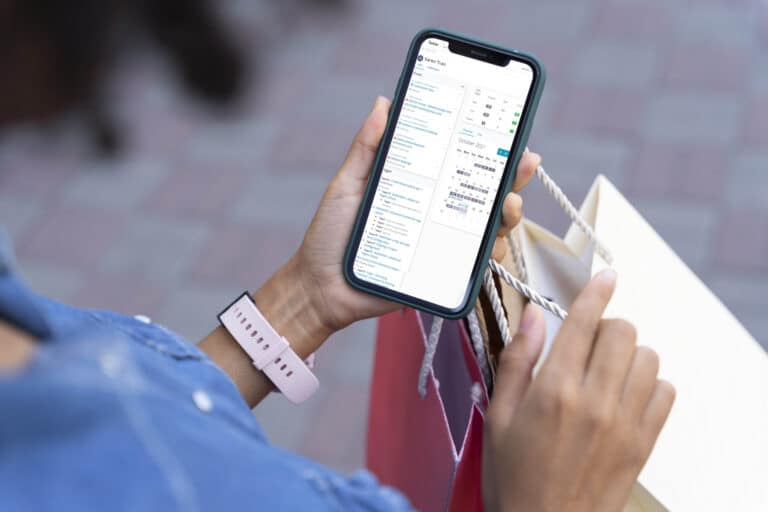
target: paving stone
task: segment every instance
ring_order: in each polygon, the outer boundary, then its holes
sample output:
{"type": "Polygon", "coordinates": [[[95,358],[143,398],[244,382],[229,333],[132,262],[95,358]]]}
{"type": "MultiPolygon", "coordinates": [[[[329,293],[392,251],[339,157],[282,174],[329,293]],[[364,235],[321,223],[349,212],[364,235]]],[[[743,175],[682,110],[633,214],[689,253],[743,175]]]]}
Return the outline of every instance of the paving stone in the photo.
{"type": "Polygon", "coordinates": [[[768,271],[768,212],[751,209],[740,209],[727,212],[720,221],[717,230],[717,234],[713,246],[715,260],[719,267],[739,271],[768,271]]]}
{"type": "Polygon", "coordinates": [[[375,98],[375,93],[369,97],[370,103],[360,101],[357,114],[351,118],[343,119],[330,115],[324,120],[299,118],[296,126],[287,126],[282,130],[271,149],[271,154],[265,164],[275,171],[311,171],[311,176],[323,176],[330,178],[341,163],[354,137],[368,113],[375,98]]]}
{"type": "MultiPolygon", "coordinates": [[[[586,34],[594,12],[597,8],[595,2],[562,2],[558,0],[542,0],[535,2],[516,2],[504,11],[505,15],[499,15],[509,22],[510,36],[514,35],[516,41],[546,39],[551,41],[568,42],[578,41],[583,42],[581,38],[586,34]]],[[[519,42],[516,46],[522,46],[519,42]]]]}
{"type": "Polygon", "coordinates": [[[200,286],[180,280],[172,287],[165,287],[172,292],[155,309],[143,311],[153,321],[179,333],[192,343],[197,343],[218,325],[217,314],[243,292],[243,287],[223,285],[214,285],[200,286]]]}
{"type": "Polygon", "coordinates": [[[388,31],[380,31],[376,33],[358,30],[345,36],[340,43],[340,47],[347,50],[337,52],[330,61],[335,76],[369,77],[387,84],[392,84],[391,88],[380,93],[392,96],[396,82],[402,70],[404,60],[408,50],[409,40],[399,33],[395,34],[388,31]]]}
{"type": "Polygon", "coordinates": [[[212,219],[226,217],[245,184],[250,180],[253,173],[264,171],[239,165],[228,165],[193,161],[188,164],[180,164],[174,172],[167,176],[155,186],[143,205],[148,211],[162,215],[180,218],[212,219]]]}
{"type": "MultiPolygon", "coordinates": [[[[437,11],[440,10],[440,5],[434,2],[409,2],[401,0],[387,2],[373,1],[358,2],[355,6],[357,20],[361,29],[380,30],[397,35],[402,38],[406,48],[409,41],[417,32],[426,27],[435,26],[437,11]]],[[[445,20],[448,26],[454,25],[449,20],[445,20]]],[[[458,17],[459,13],[453,15],[458,17]]]]}
{"type": "Polygon", "coordinates": [[[69,302],[77,307],[112,310],[131,316],[141,314],[153,318],[159,307],[171,290],[165,283],[136,276],[116,276],[102,273],[91,272],[83,276],[82,283],[69,297],[69,302]]]}
{"type": "Polygon", "coordinates": [[[65,203],[78,206],[91,206],[118,212],[128,212],[136,209],[140,204],[169,173],[165,162],[154,159],[128,158],[118,161],[100,162],[87,166],[62,189],[61,196],[65,203]]]}
{"type": "Polygon", "coordinates": [[[472,36],[504,46],[515,47],[525,42],[517,36],[516,31],[512,29],[516,24],[507,17],[499,14],[521,10],[517,6],[511,5],[509,1],[499,0],[485,0],[474,8],[468,9],[465,0],[442,0],[435,8],[427,26],[447,27],[454,31],[472,36]]]}
{"type": "Polygon", "coordinates": [[[665,36],[674,20],[672,18],[673,6],[668,2],[660,3],[648,2],[636,3],[602,2],[597,9],[590,25],[590,33],[598,37],[622,40],[629,40],[645,42],[665,36]]]}
{"type": "Polygon", "coordinates": [[[648,99],[645,92],[596,86],[572,87],[559,98],[557,111],[554,115],[553,125],[556,130],[576,133],[585,132],[627,137],[637,133],[639,129],[637,121],[646,107],[648,99]]]}
{"type": "Polygon", "coordinates": [[[160,109],[148,106],[142,106],[140,110],[131,112],[130,120],[126,122],[125,138],[124,143],[128,150],[137,155],[152,157],[169,155],[183,151],[183,145],[195,135],[199,129],[200,122],[182,108],[170,108],[160,109]],[[146,130],[144,126],[147,120],[151,120],[154,130],[146,130]]]}
{"type": "Polygon", "coordinates": [[[325,29],[321,26],[323,22],[318,18],[314,20],[295,32],[291,38],[283,38],[276,42],[277,47],[279,44],[280,51],[273,54],[269,59],[270,69],[278,72],[282,69],[299,70],[301,74],[319,72],[326,76],[332,60],[342,49],[339,45],[339,34],[337,25],[341,22],[331,17],[327,21],[328,25],[325,29]]]}
{"type": "MultiPolygon", "coordinates": [[[[310,436],[316,421],[316,415],[322,406],[321,394],[326,394],[325,381],[318,392],[299,407],[295,407],[279,394],[273,393],[263,400],[254,410],[254,414],[267,436],[273,444],[301,453],[303,449],[303,441],[310,436]]],[[[315,459],[320,463],[327,464],[333,461],[335,453],[328,457],[315,459]]],[[[361,433],[355,432],[352,437],[359,440],[361,433]]],[[[355,407],[359,404],[349,404],[355,407]]],[[[358,467],[363,467],[361,461],[358,467]]]]}
{"type": "Polygon", "coordinates": [[[751,64],[749,54],[742,50],[730,47],[713,46],[712,44],[687,42],[675,45],[664,53],[661,77],[661,86],[672,89],[726,91],[745,91],[748,87],[748,76],[751,64]]]}
{"type": "Polygon", "coordinates": [[[279,267],[283,265],[298,248],[303,237],[303,230],[271,225],[266,222],[260,226],[229,225],[216,227],[211,234],[204,248],[191,264],[189,270],[189,279],[195,283],[212,285],[223,284],[239,286],[240,290],[247,289],[254,290],[271,276],[279,267]]]}
{"type": "Polygon", "coordinates": [[[729,205],[734,208],[754,208],[768,211],[768,150],[746,150],[734,155],[726,183],[726,197],[729,205]]]}
{"type": "Polygon", "coordinates": [[[765,35],[763,36],[764,42],[753,51],[749,84],[750,91],[754,94],[765,94],[765,91],[768,90],[768,66],[761,65],[765,62],[766,55],[768,55],[768,21],[764,21],[764,29],[765,35]]]}
{"type": "Polygon", "coordinates": [[[640,43],[627,43],[620,40],[591,41],[584,47],[580,48],[574,60],[572,76],[574,81],[579,85],[585,86],[610,87],[635,89],[649,86],[655,78],[657,71],[657,52],[655,46],[647,41],[640,43]]]}
{"type": "Polygon", "coordinates": [[[358,322],[334,334],[323,346],[318,355],[317,363],[319,367],[332,367],[323,365],[324,360],[332,364],[334,369],[332,378],[341,384],[352,385],[367,389],[370,385],[376,334],[376,319],[371,319],[358,322]]]}
{"type": "MultiPolygon", "coordinates": [[[[97,209],[91,209],[72,207],[54,207],[44,215],[41,215],[36,221],[31,223],[25,233],[18,237],[17,250],[20,258],[39,263],[51,262],[70,268],[93,268],[102,261],[121,231],[126,220],[119,215],[97,209]]],[[[126,248],[130,251],[136,251],[140,246],[126,248]]]]}
{"type": "Polygon", "coordinates": [[[35,197],[39,199],[49,199],[57,196],[62,186],[65,186],[75,173],[74,168],[79,164],[67,158],[41,157],[30,153],[39,151],[45,144],[43,140],[37,139],[36,145],[27,148],[22,145],[19,149],[8,147],[0,154],[0,189],[4,194],[20,197],[35,197]]]}
{"type": "Polygon", "coordinates": [[[545,38],[521,38],[513,40],[510,46],[514,48],[523,50],[533,54],[540,60],[547,73],[544,98],[550,95],[552,90],[556,90],[570,84],[572,66],[576,52],[574,48],[563,42],[549,40],[545,38]]]}
{"type": "Polygon", "coordinates": [[[681,41],[694,44],[698,43],[715,44],[737,48],[746,49],[752,44],[754,35],[754,6],[745,3],[740,4],[732,2],[721,1],[719,2],[698,2],[694,5],[677,9],[675,25],[672,29],[676,38],[681,41]]]}
{"type": "MultiPolygon", "coordinates": [[[[311,94],[299,106],[299,121],[340,121],[346,123],[351,123],[355,126],[354,130],[345,134],[349,140],[346,147],[372,108],[376,96],[381,95],[391,97],[396,85],[398,74],[394,74],[383,82],[376,79],[344,77],[329,77],[321,83],[316,84],[311,94]]],[[[321,133],[325,136],[337,128],[331,123],[326,130],[321,132],[314,132],[313,137],[321,133]]],[[[298,132],[298,140],[303,142],[301,137],[302,133],[298,132]]]]}
{"type": "Polygon", "coordinates": [[[705,203],[701,202],[634,200],[632,203],[653,228],[694,272],[700,273],[707,268],[710,263],[710,250],[717,218],[716,212],[705,203]]]}
{"type": "Polygon", "coordinates": [[[730,145],[740,136],[744,117],[744,106],[741,99],[732,95],[720,93],[708,93],[692,91],[652,93],[648,110],[643,117],[639,120],[642,132],[647,140],[655,142],[665,142],[682,145],[689,144],[703,145],[708,144],[730,145]]]}
{"type": "Polygon", "coordinates": [[[336,170],[336,166],[314,169],[308,167],[308,170],[276,173],[258,173],[243,190],[232,206],[232,217],[236,222],[247,225],[261,225],[265,223],[303,230],[307,227],[317,208],[327,185],[336,170]]]}
{"type": "Polygon", "coordinates": [[[312,427],[301,446],[301,452],[311,458],[320,460],[341,471],[350,472],[364,466],[365,438],[359,434],[366,431],[369,389],[356,386],[345,386],[337,389],[328,396],[312,417],[312,427]]]}
{"type": "Polygon", "coordinates": [[[43,203],[33,196],[29,197],[25,197],[18,195],[8,195],[0,188],[0,229],[5,229],[8,235],[13,239],[20,236],[24,233],[32,221],[44,212],[44,207],[43,203]]]}
{"type": "Polygon", "coordinates": [[[708,277],[707,281],[712,290],[718,297],[744,325],[747,329],[764,348],[768,351],[768,317],[765,313],[765,302],[768,295],[768,278],[764,272],[725,272],[721,270],[708,277]]]}
{"type": "Polygon", "coordinates": [[[605,174],[617,187],[622,185],[631,154],[629,147],[621,140],[613,137],[567,134],[551,134],[545,139],[540,141],[540,145],[532,149],[542,154],[544,167],[555,181],[578,202],[586,193],[597,174],[605,174]]]}
{"type": "MultiPolygon", "coordinates": [[[[763,148],[768,147],[768,95],[764,92],[764,96],[757,96],[751,97],[747,104],[746,111],[746,116],[744,132],[744,136],[747,144],[754,146],[763,148]]],[[[765,87],[764,91],[768,91],[768,78],[765,83],[765,87]]]]}
{"type": "Polygon", "coordinates": [[[263,168],[263,162],[275,137],[275,127],[258,118],[242,119],[231,117],[213,119],[205,123],[205,127],[197,130],[181,144],[181,151],[173,166],[176,172],[185,172],[187,167],[200,172],[207,169],[213,172],[234,167],[238,170],[252,169],[255,173],[263,168]]]}
{"type": "Polygon", "coordinates": [[[190,264],[200,252],[209,232],[204,224],[175,220],[162,219],[151,217],[138,217],[130,220],[116,242],[103,257],[96,268],[114,275],[143,278],[168,283],[174,283],[185,273],[190,264]]]}
{"type": "Polygon", "coordinates": [[[26,258],[20,258],[17,263],[20,273],[26,285],[31,289],[45,296],[63,303],[70,303],[76,291],[80,289],[85,278],[81,270],[64,268],[60,263],[34,263],[26,258]]]}
{"type": "Polygon", "coordinates": [[[635,197],[674,200],[679,199],[711,202],[718,201],[722,194],[729,161],[729,151],[724,148],[711,146],[685,147],[663,144],[647,144],[637,149],[627,180],[627,192],[635,197]]]}
{"type": "Polygon", "coordinates": [[[531,148],[538,147],[537,143],[539,139],[544,140],[554,130],[555,120],[561,115],[561,96],[560,92],[555,86],[548,83],[545,87],[545,91],[540,100],[535,118],[533,127],[530,134],[528,144],[531,148]]]}

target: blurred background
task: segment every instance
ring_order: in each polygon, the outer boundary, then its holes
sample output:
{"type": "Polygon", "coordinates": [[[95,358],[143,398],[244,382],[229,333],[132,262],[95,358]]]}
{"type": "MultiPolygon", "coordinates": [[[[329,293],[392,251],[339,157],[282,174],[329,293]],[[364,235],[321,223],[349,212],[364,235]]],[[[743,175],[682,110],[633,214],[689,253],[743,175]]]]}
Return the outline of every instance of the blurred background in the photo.
{"type": "MultiPolygon", "coordinates": [[[[378,93],[391,97],[411,37],[424,26],[439,26],[538,54],[548,70],[548,80],[529,146],[543,155],[544,165],[575,203],[580,203],[597,172],[606,174],[764,346],[768,348],[768,52],[768,6],[759,0],[424,1],[323,0],[53,1],[0,2],[0,221],[14,241],[21,271],[36,289],[68,304],[146,315],[196,341],[216,325],[216,313],[244,288],[255,289],[296,249],[326,184],[338,166],[355,131],[378,93]]],[[[317,397],[298,408],[272,396],[256,412],[275,442],[346,471],[362,466],[368,392],[375,323],[368,320],[341,332],[319,354],[317,372],[323,384],[317,397]]],[[[526,215],[562,234],[567,219],[537,182],[524,191],[526,215]]]]}

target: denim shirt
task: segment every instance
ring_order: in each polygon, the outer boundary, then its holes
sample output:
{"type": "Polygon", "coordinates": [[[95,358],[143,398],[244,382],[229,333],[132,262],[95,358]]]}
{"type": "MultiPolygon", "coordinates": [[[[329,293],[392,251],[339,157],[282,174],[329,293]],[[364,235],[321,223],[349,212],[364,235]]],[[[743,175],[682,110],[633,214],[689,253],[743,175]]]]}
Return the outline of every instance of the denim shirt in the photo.
{"type": "Polygon", "coordinates": [[[271,445],[230,378],[194,345],[160,326],[110,312],[73,309],[32,293],[14,274],[6,240],[0,230],[0,319],[26,332],[37,340],[33,356],[18,369],[0,371],[0,511],[58,510],[267,511],[412,510],[400,493],[379,483],[365,470],[348,477],[271,445]]]}

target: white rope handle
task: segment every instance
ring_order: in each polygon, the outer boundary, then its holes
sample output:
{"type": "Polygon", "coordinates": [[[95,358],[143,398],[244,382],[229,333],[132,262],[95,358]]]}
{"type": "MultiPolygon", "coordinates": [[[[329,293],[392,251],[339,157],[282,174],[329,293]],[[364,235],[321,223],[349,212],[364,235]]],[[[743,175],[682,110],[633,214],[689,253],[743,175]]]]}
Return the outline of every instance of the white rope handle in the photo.
{"type": "MultiPolygon", "coordinates": [[[[492,311],[499,327],[502,338],[502,341],[505,346],[511,342],[511,336],[506,312],[500,299],[497,301],[491,301],[492,311]]],[[[495,285],[491,268],[488,268],[485,273],[484,278],[484,287],[487,294],[498,297],[498,292],[495,285]]]]}
{"type": "Polygon", "coordinates": [[[444,319],[438,316],[434,316],[430,328],[430,332],[428,336],[422,363],[419,374],[418,383],[418,391],[421,398],[424,398],[426,394],[427,378],[432,367],[434,358],[441,332],[444,319]]]}
{"type": "Polygon", "coordinates": [[[508,243],[512,251],[513,260],[515,264],[517,273],[521,282],[528,283],[528,273],[527,268],[518,239],[514,236],[513,231],[511,231],[507,236],[508,243]]]}
{"type": "MultiPolygon", "coordinates": [[[[512,338],[502,300],[493,280],[492,273],[495,273],[519,293],[530,301],[564,320],[567,316],[567,311],[554,301],[543,296],[528,285],[528,273],[523,254],[518,241],[510,234],[508,238],[519,279],[514,276],[500,264],[491,258],[485,273],[483,284],[487,294],[505,346],[509,344],[512,338]]],[[[597,237],[593,229],[586,222],[561,189],[546,172],[540,164],[536,169],[535,174],[545,188],[561,207],[570,219],[594,245],[594,251],[611,266],[613,260],[612,255],[597,237]]],[[[432,322],[419,375],[418,387],[421,398],[425,397],[427,377],[431,369],[444,319],[436,316],[432,322]]],[[[476,353],[479,354],[475,336],[479,333],[476,316],[472,319],[468,319],[476,353]],[[472,320],[478,331],[474,332],[472,320]]],[[[489,382],[490,369],[486,368],[488,372],[488,378],[481,365],[484,378],[489,382]]],[[[530,150],[526,146],[525,153],[530,150]]],[[[486,366],[488,361],[484,358],[486,366]]]]}
{"type": "Polygon", "coordinates": [[[488,390],[492,381],[490,366],[481,331],[477,314],[474,308],[467,317],[468,328],[470,337],[481,373],[486,385],[488,390]]]}
{"type": "MultiPolygon", "coordinates": [[[[504,267],[494,260],[490,258],[489,266],[495,273],[511,286],[519,293],[541,307],[562,319],[567,318],[567,311],[555,302],[543,296],[521,281],[508,272],[504,267]]],[[[501,302],[501,300],[498,295],[498,291],[495,291],[496,298],[501,302]]],[[[492,298],[492,302],[496,300],[492,298]]],[[[508,338],[510,333],[507,333],[508,338]]]]}
{"type": "MultiPolygon", "coordinates": [[[[610,266],[612,263],[612,256],[605,246],[600,242],[591,226],[588,225],[567,197],[562,190],[546,172],[540,164],[535,171],[537,177],[545,188],[553,197],[565,212],[570,219],[587,237],[594,245],[594,249],[610,266]]],[[[529,149],[526,147],[526,153],[529,149]]]]}

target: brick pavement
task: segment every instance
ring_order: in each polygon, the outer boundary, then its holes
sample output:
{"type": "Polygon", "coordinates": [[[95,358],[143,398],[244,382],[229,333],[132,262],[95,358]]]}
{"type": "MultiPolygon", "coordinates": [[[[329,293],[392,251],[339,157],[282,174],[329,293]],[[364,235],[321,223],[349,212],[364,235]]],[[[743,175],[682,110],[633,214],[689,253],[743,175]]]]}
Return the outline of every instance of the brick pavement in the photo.
{"type": "MultiPolygon", "coordinates": [[[[331,12],[297,2],[227,1],[233,25],[259,65],[253,84],[231,117],[216,117],[181,96],[164,62],[151,58],[127,59],[115,81],[113,104],[128,135],[126,154],[114,162],[92,162],[82,140],[66,121],[45,137],[27,127],[0,140],[0,219],[14,238],[23,270],[35,287],[61,300],[84,306],[113,308],[131,314],[144,313],[196,340],[215,324],[215,312],[244,287],[254,288],[295,249],[326,183],[345,152],[349,140],[377,94],[391,95],[411,35],[424,26],[442,26],[540,54],[550,75],[531,144],[543,155],[547,168],[578,203],[597,172],[606,173],[764,345],[768,345],[768,129],[768,19],[756,0],[665,0],[513,1],[347,2],[343,10],[331,12]]],[[[298,409],[271,397],[257,413],[277,442],[347,471],[361,465],[374,322],[364,322],[336,335],[318,359],[323,391],[309,404],[298,409]]],[[[565,218],[535,183],[525,194],[527,214],[556,230],[565,228],[565,218]]]]}

